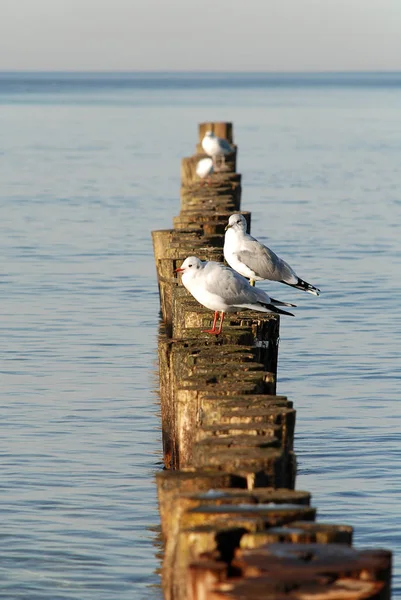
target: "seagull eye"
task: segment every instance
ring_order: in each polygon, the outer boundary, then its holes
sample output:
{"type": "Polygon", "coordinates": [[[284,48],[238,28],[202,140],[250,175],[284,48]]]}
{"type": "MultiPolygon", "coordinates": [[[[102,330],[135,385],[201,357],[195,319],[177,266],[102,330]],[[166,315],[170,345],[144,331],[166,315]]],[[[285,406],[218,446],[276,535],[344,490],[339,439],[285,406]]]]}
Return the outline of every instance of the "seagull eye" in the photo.
{"type": "Polygon", "coordinates": [[[193,267],[192,266],[192,264],[188,265],[189,268],[193,267]]]}

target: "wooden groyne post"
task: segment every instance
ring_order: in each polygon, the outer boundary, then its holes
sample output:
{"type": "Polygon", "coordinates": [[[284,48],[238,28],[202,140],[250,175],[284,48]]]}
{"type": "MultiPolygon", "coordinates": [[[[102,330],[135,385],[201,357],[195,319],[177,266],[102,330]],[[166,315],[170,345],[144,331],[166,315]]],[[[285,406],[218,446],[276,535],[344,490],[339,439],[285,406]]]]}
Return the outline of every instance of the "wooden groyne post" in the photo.
{"type": "MultiPolygon", "coordinates": [[[[223,261],[224,228],[230,215],[241,210],[241,177],[236,171],[237,149],[226,159],[224,168],[212,175],[209,185],[204,185],[196,175],[196,165],[203,156],[201,141],[205,132],[210,130],[234,144],[232,123],[201,123],[195,155],[182,160],[181,206],[172,229],[152,232],[163,322],[159,336],[159,364],[164,470],[156,475],[162,532],[165,543],[162,580],[165,600],[249,600],[274,599],[325,600],[390,599],[391,553],[385,550],[359,550],[352,548],[352,526],[316,523],[316,508],[310,505],[311,496],[308,492],[295,490],[296,462],[294,451],[295,410],[291,401],[276,394],[279,329],[279,316],[248,311],[227,315],[223,333],[217,337],[201,332],[203,326],[211,327],[212,312],[199,305],[181,284],[174,271],[186,257],[194,255],[203,260],[223,261]]],[[[252,215],[244,213],[250,229],[252,215]]]]}

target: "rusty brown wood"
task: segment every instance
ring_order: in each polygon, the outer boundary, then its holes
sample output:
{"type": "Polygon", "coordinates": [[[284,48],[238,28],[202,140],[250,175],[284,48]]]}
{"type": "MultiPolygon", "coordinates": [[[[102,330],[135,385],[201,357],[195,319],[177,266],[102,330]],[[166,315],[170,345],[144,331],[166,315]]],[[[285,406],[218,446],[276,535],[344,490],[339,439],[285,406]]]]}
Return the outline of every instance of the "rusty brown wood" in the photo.
{"type": "Polygon", "coordinates": [[[262,575],[267,575],[273,580],[283,581],[285,576],[287,583],[291,580],[307,580],[322,576],[347,577],[359,578],[363,580],[381,581],[389,584],[391,572],[391,553],[384,550],[356,550],[342,544],[268,544],[255,549],[244,549],[238,550],[232,564],[245,577],[254,577],[262,575]]]}
{"type": "MultiPolygon", "coordinates": [[[[314,521],[317,510],[312,507],[303,505],[281,504],[270,503],[268,504],[246,505],[201,505],[183,512],[182,517],[182,527],[187,528],[207,523],[212,524],[216,521],[225,521],[234,523],[237,517],[239,521],[243,518],[256,519],[263,522],[264,528],[271,527],[275,527],[298,520],[314,521]]],[[[236,567],[239,568],[240,561],[246,561],[250,556],[249,560],[254,560],[254,555],[246,550],[242,550],[239,558],[236,562],[236,567]]],[[[262,551],[259,547],[258,552],[262,551]]]]}
{"type": "Polygon", "coordinates": [[[207,557],[203,558],[205,559],[192,562],[189,572],[188,583],[188,591],[187,600],[206,600],[206,596],[205,593],[212,590],[217,584],[225,579],[227,570],[225,563],[219,562],[207,557]]]}
{"type": "Polygon", "coordinates": [[[257,578],[227,581],[210,585],[204,584],[202,588],[198,585],[196,596],[192,596],[190,600],[388,600],[386,587],[383,582],[365,581],[353,578],[340,578],[335,580],[327,578],[321,578],[309,581],[298,581],[287,586],[284,582],[280,585],[271,581],[270,577],[257,577],[257,578]]]}
{"type": "MultiPolygon", "coordinates": [[[[203,231],[205,236],[213,236],[218,235],[223,236],[225,232],[225,228],[228,220],[233,211],[224,211],[218,212],[209,210],[205,210],[200,213],[198,209],[181,211],[180,215],[173,218],[173,225],[176,230],[187,230],[191,229],[203,231]]],[[[250,220],[250,213],[245,213],[242,213],[249,223],[250,220]]]]}
{"type": "Polygon", "coordinates": [[[294,543],[339,543],[351,545],[352,541],[353,528],[346,525],[337,525],[296,521],[277,528],[272,528],[267,531],[254,534],[246,534],[241,539],[241,548],[256,548],[268,544],[281,542],[294,543]]]}

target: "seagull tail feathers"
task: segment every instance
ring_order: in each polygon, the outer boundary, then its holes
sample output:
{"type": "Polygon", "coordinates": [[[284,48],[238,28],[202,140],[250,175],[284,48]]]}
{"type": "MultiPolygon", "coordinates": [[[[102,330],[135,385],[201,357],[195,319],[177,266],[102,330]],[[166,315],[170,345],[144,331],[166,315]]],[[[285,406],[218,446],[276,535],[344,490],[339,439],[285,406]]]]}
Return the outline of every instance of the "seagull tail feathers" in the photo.
{"type": "Polygon", "coordinates": [[[271,304],[272,304],[275,306],[282,306],[293,307],[297,307],[297,305],[277,300],[270,297],[271,304]]]}
{"type": "Polygon", "coordinates": [[[283,309],[278,308],[271,303],[270,304],[261,302],[259,302],[257,303],[274,313],[286,315],[290,316],[294,316],[294,314],[287,311],[281,310],[283,309]]]}

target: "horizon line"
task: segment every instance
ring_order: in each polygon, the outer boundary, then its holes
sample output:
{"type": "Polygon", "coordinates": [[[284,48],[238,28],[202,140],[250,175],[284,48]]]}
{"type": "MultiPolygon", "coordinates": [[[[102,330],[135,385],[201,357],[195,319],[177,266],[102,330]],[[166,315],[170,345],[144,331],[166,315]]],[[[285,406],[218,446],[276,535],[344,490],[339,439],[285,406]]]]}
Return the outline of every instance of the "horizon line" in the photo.
{"type": "Polygon", "coordinates": [[[96,69],[75,70],[73,69],[4,69],[0,68],[0,74],[18,73],[21,74],[85,74],[173,74],[191,74],[220,75],[224,74],[259,75],[304,75],[351,74],[401,74],[401,70],[371,70],[367,69],[355,70],[274,70],[265,71],[259,70],[206,70],[202,69],[190,70],[157,70],[153,69],[145,70],[144,69],[138,70],[114,69],[110,70],[96,69]]]}

